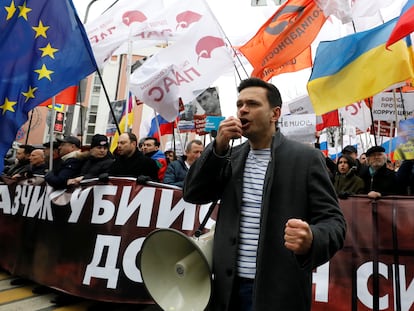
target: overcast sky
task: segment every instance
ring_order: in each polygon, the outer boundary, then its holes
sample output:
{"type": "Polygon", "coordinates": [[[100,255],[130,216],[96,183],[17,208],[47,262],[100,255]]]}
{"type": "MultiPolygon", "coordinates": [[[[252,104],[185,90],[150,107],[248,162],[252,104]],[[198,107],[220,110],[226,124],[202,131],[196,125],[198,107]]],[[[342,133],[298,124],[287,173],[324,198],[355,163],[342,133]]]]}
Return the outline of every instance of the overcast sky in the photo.
{"type": "MultiPolygon", "coordinates": [[[[277,7],[273,0],[267,0],[268,6],[251,7],[250,0],[206,0],[224,31],[232,44],[240,44],[240,41],[245,42],[253,36],[264,22],[276,11],[277,7]]],[[[238,83],[237,73],[235,79],[234,75],[221,77],[214,85],[219,87],[220,99],[222,106],[223,115],[227,116],[234,115],[235,111],[236,93],[236,87],[238,83]]],[[[85,20],[90,22],[99,17],[115,0],[99,0],[95,1],[83,0],[72,0],[80,18],[84,22],[85,20]],[[88,15],[85,17],[87,5],[91,3],[88,15]]],[[[175,0],[163,0],[166,4],[175,0]]],[[[248,77],[243,73],[241,73],[243,79],[248,77]]],[[[249,75],[252,69],[246,68],[249,75]]]]}
{"type": "MultiPolygon", "coordinates": [[[[278,8],[273,0],[267,0],[267,6],[251,7],[251,0],[206,0],[220,24],[230,42],[234,45],[238,45],[242,44],[252,37],[260,27],[278,8]]],[[[306,86],[311,70],[307,69],[299,72],[280,75],[272,78],[271,81],[280,89],[283,101],[286,102],[307,94],[306,86]]],[[[214,86],[218,86],[222,105],[223,114],[227,116],[234,114],[235,110],[236,93],[235,89],[238,83],[238,76],[235,72],[235,76],[228,76],[220,78],[214,86]],[[226,105],[223,108],[223,103],[231,103],[231,105],[226,105]]],[[[113,4],[116,0],[72,0],[82,21],[92,21],[97,18],[106,9],[113,4]],[[85,16],[87,5],[92,3],[87,17],[85,16]]],[[[361,20],[355,21],[356,28],[371,28],[398,15],[401,7],[407,0],[393,0],[393,5],[389,8],[381,10],[381,17],[375,16],[361,20]]],[[[345,26],[338,20],[331,17],[325,24],[320,33],[316,41],[325,40],[332,40],[346,35],[354,31],[351,23],[345,26]]],[[[248,64],[246,68],[248,75],[252,71],[248,64]]],[[[167,4],[175,0],[163,0],[167,4]]],[[[313,44],[314,53],[315,53],[317,44],[313,44]]],[[[245,74],[241,72],[242,78],[246,78],[245,74]]]]}

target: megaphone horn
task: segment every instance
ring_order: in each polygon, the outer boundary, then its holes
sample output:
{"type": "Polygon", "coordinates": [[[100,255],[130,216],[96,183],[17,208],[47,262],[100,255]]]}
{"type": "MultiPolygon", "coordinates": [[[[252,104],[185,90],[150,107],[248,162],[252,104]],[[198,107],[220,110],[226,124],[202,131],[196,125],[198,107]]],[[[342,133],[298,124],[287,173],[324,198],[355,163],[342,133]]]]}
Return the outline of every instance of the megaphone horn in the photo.
{"type": "Polygon", "coordinates": [[[170,311],[203,311],[209,303],[212,287],[211,269],[214,229],[198,237],[189,237],[177,230],[169,228],[155,230],[146,237],[141,248],[140,265],[143,282],[149,293],[153,299],[163,310],[170,311]]]}

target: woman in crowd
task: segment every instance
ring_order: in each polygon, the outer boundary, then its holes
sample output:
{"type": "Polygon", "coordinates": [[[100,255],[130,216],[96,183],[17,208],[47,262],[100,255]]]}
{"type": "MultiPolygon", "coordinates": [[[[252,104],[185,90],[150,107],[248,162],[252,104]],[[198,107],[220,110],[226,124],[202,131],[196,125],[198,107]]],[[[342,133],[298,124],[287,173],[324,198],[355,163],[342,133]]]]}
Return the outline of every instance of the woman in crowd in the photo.
{"type": "Polygon", "coordinates": [[[334,184],[336,192],[339,197],[345,197],[352,194],[359,194],[363,193],[364,189],[364,182],[361,178],[356,175],[356,164],[352,157],[348,155],[343,155],[338,158],[337,165],[337,171],[334,180],[334,184]]]}

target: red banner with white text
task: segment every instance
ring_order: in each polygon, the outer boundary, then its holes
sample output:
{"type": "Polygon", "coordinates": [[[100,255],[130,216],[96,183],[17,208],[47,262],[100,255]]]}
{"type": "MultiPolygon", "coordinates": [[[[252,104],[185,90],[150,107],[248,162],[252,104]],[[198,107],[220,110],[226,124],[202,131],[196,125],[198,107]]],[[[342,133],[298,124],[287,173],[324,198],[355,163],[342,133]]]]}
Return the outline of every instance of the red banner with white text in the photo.
{"type": "MultiPolygon", "coordinates": [[[[141,278],[138,259],[142,243],[149,233],[158,228],[174,228],[189,236],[193,235],[206,214],[210,204],[199,206],[183,201],[181,190],[158,184],[143,186],[128,178],[110,178],[109,182],[91,181],[71,190],[55,191],[44,183],[41,178],[33,178],[19,183],[9,182],[0,185],[0,266],[14,274],[75,295],[96,300],[140,304],[153,303],[145,289],[141,278]]],[[[414,241],[412,232],[414,227],[414,197],[388,197],[374,202],[363,195],[339,201],[349,225],[344,249],[338,252],[331,261],[315,269],[313,276],[313,311],[414,310],[414,241]]],[[[207,221],[206,228],[211,228],[214,219],[207,221]]]]}

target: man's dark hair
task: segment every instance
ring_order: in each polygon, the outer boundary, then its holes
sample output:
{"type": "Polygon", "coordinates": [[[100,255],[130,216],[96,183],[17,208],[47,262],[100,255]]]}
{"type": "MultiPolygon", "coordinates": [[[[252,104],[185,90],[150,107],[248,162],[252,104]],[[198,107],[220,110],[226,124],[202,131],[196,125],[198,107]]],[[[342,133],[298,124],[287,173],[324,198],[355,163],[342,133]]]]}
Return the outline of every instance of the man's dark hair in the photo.
{"type": "Polygon", "coordinates": [[[34,146],[30,145],[21,145],[18,147],[24,149],[24,152],[26,155],[30,155],[31,153],[35,148],[34,146]]]}
{"type": "Polygon", "coordinates": [[[239,94],[243,89],[250,87],[261,87],[266,89],[267,91],[266,93],[268,101],[271,107],[282,107],[282,101],[280,93],[276,86],[272,85],[274,84],[269,83],[257,78],[247,78],[249,79],[242,80],[238,86],[238,90],[239,94]]]}
{"type": "Polygon", "coordinates": [[[154,141],[154,145],[157,147],[161,146],[160,145],[160,142],[154,137],[147,137],[143,140],[145,141],[150,140],[154,141]]]}
{"type": "Polygon", "coordinates": [[[137,136],[134,134],[130,132],[126,132],[126,133],[128,136],[131,142],[135,142],[137,143],[138,141],[137,136]]]}

